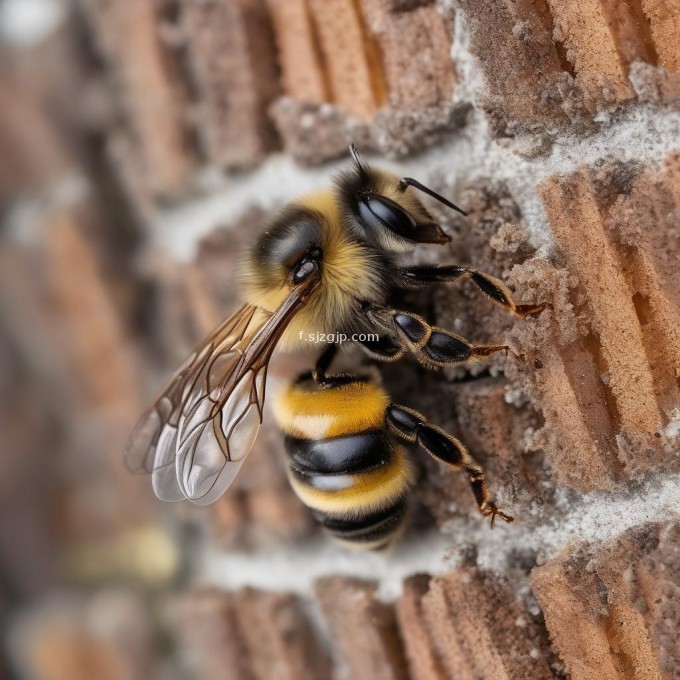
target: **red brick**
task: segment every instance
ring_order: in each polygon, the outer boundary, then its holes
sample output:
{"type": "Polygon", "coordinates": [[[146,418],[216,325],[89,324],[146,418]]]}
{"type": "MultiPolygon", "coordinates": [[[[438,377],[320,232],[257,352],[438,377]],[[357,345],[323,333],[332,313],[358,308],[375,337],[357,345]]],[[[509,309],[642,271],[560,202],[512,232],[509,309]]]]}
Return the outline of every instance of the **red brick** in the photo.
{"type": "Polygon", "coordinates": [[[343,665],[347,666],[347,674],[350,679],[370,678],[374,680],[405,680],[407,676],[406,662],[397,630],[393,607],[378,600],[375,594],[376,584],[356,579],[341,577],[324,577],[315,583],[315,593],[335,644],[341,653],[343,665]]]}
{"type": "Polygon", "coordinates": [[[168,6],[161,0],[142,0],[132,3],[109,2],[105,0],[81,0],[96,31],[101,49],[107,61],[125,117],[126,126],[132,138],[128,143],[128,152],[135,157],[137,179],[147,185],[152,193],[160,197],[175,196],[186,191],[197,161],[192,144],[192,135],[189,120],[189,97],[178,57],[170,46],[162,40],[163,11],[168,6]]]}
{"type": "Polygon", "coordinates": [[[244,0],[205,2],[182,0],[182,18],[188,37],[188,57],[197,88],[198,106],[198,126],[204,152],[211,162],[223,167],[241,167],[250,166],[262,160],[277,144],[276,135],[267,114],[267,108],[279,93],[280,89],[273,42],[273,34],[265,0],[244,0]]]}
{"type": "MultiPolygon", "coordinates": [[[[421,604],[424,622],[431,638],[434,649],[444,668],[445,676],[473,680],[477,678],[505,678],[512,680],[551,678],[549,646],[542,625],[527,611],[527,606],[516,597],[507,583],[469,567],[462,567],[432,580],[421,604]]],[[[404,638],[409,632],[403,631],[404,638]]]]}
{"type": "Polygon", "coordinates": [[[279,678],[283,680],[326,680],[331,678],[330,664],[326,653],[318,642],[298,600],[293,595],[278,593],[269,593],[248,588],[237,593],[235,615],[252,663],[251,670],[257,679],[279,678]]]}
{"type": "MultiPolygon", "coordinates": [[[[541,189],[555,237],[572,273],[577,276],[587,300],[583,318],[590,328],[577,358],[571,383],[586,401],[600,383],[603,397],[593,411],[592,396],[579,407],[585,419],[591,421],[591,431],[610,432],[610,437],[617,437],[618,457],[631,473],[640,466],[658,461],[659,450],[652,437],[671,416],[680,401],[677,381],[673,379],[680,353],[680,338],[676,332],[680,298],[675,284],[667,285],[673,278],[668,260],[679,244],[663,225],[667,215],[676,209],[671,188],[677,184],[677,160],[669,159],[667,171],[643,171],[629,165],[617,165],[597,171],[582,170],[567,178],[548,180],[541,189]],[[631,450],[641,446],[658,452],[645,464],[618,439],[618,434],[633,443],[631,450]],[[588,381],[575,377],[588,375],[587,367],[594,360],[599,374],[588,381]],[[605,409],[598,424],[592,420],[602,405],[605,409]]],[[[561,352],[567,366],[566,346],[561,352]]]]}
{"type": "Polygon", "coordinates": [[[385,0],[362,0],[361,5],[367,28],[376,38],[380,49],[382,66],[384,70],[389,107],[399,110],[417,110],[435,107],[447,107],[451,102],[456,79],[451,53],[452,36],[435,3],[418,3],[422,6],[396,12],[392,11],[385,0]]]}
{"type": "Polygon", "coordinates": [[[649,22],[651,34],[658,60],[658,64],[674,72],[680,71],[680,53],[678,49],[678,42],[680,38],[680,8],[675,0],[640,0],[640,4],[649,22]]]}
{"type": "Polygon", "coordinates": [[[9,78],[5,77],[0,82],[0,152],[4,160],[0,168],[0,206],[7,207],[20,196],[24,197],[54,188],[60,180],[64,180],[71,171],[71,157],[57,131],[38,101],[9,78]]]}
{"type": "MultiPolygon", "coordinates": [[[[615,16],[617,12],[615,4],[602,3],[598,0],[568,0],[564,2],[548,0],[555,26],[555,34],[565,46],[567,58],[575,69],[577,82],[585,93],[587,101],[619,101],[632,98],[634,94],[627,77],[627,66],[617,46],[615,38],[617,29],[622,29],[623,18],[615,16]],[[612,9],[612,13],[608,14],[608,9],[612,9]]],[[[618,12],[625,17],[619,8],[618,12]]],[[[594,102],[588,105],[594,107],[594,102]]]]}
{"type": "Polygon", "coordinates": [[[487,90],[479,98],[479,102],[487,112],[496,134],[505,136],[542,130],[549,134],[551,125],[588,125],[598,110],[633,100],[637,96],[644,100],[660,100],[666,103],[677,103],[679,86],[673,77],[678,70],[677,49],[677,7],[664,0],[636,0],[632,3],[613,0],[546,0],[491,3],[462,0],[460,5],[470,29],[472,53],[478,58],[485,77],[487,90]],[[671,73],[655,68],[666,67],[671,73]]]}
{"type": "Polygon", "coordinates": [[[375,50],[362,24],[362,19],[353,0],[309,0],[309,5],[319,38],[320,47],[329,82],[332,102],[347,112],[364,120],[370,120],[383,102],[383,89],[381,69],[375,58],[375,50]]]}
{"type": "Polygon", "coordinates": [[[401,631],[410,677],[414,680],[445,680],[446,674],[431,639],[431,634],[423,618],[422,600],[429,588],[431,579],[428,575],[422,574],[408,578],[404,583],[403,593],[395,605],[398,624],[401,631]]]}
{"type": "Polygon", "coordinates": [[[331,101],[326,80],[326,75],[320,59],[320,49],[308,5],[307,0],[267,0],[272,17],[278,51],[278,59],[282,74],[283,92],[298,101],[318,104],[331,101]]]}
{"type": "Polygon", "coordinates": [[[616,412],[611,416],[620,423],[621,428],[652,433],[660,424],[660,414],[654,396],[653,380],[648,368],[642,341],[642,333],[626,280],[619,264],[616,248],[608,239],[591,181],[586,173],[580,172],[566,179],[550,179],[542,186],[542,194],[557,243],[587,292],[592,313],[592,320],[609,378],[609,386],[616,404],[616,412]]]}
{"type": "Polygon", "coordinates": [[[632,529],[611,543],[575,546],[545,565],[534,569],[531,577],[534,591],[544,612],[551,639],[561,657],[570,676],[576,680],[636,678],[662,680],[674,678],[680,670],[680,649],[672,622],[678,621],[677,593],[680,583],[677,565],[678,525],[673,523],[646,525],[632,529]]]}
{"type": "Polygon", "coordinates": [[[680,357],[680,337],[677,332],[680,309],[680,297],[672,263],[679,246],[672,216],[677,210],[677,159],[671,156],[659,171],[635,164],[611,163],[596,169],[583,168],[571,175],[548,178],[540,188],[557,245],[559,268],[533,261],[515,270],[516,282],[525,286],[535,282],[552,289],[553,309],[527,324],[515,326],[519,342],[541,366],[536,370],[509,366],[514,375],[521,373],[523,382],[546,418],[546,426],[540,434],[549,460],[561,483],[586,489],[613,484],[644,469],[660,465],[675,467],[672,439],[663,430],[680,404],[677,368],[680,357]]]}
{"type": "Polygon", "coordinates": [[[85,598],[73,594],[43,599],[41,603],[24,612],[24,617],[12,632],[13,648],[13,660],[18,666],[18,674],[22,677],[39,678],[43,680],[88,680],[95,677],[102,680],[119,680],[123,678],[148,677],[159,662],[159,652],[147,612],[131,592],[101,590],[95,597],[85,598]]]}
{"type": "Polygon", "coordinates": [[[183,648],[188,665],[206,680],[221,678],[225,680],[256,680],[249,651],[237,620],[236,607],[236,598],[233,594],[213,589],[192,592],[177,605],[175,627],[183,648]]]}
{"type": "Polygon", "coordinates": [[[552,18],[543,1],[534,3],[527,0],[498,2],[494,0],[461,0],[460,5],[470,31],[471,51],[477,58],[484,73],[488,91],[480,94],[479,102],[490,117],[495,132],[503,135],[557,120],[566,122],[579,108],[578,98],[571,94],[569,80],[563,73],[563,62],[552,39],[552,18]]]}

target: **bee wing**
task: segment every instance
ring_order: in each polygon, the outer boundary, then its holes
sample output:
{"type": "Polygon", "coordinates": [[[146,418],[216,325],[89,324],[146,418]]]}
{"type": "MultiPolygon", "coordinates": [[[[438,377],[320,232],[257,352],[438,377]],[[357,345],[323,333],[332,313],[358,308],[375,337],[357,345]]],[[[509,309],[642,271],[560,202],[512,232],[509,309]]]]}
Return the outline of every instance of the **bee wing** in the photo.
{"type": "Polygon", "coordinates": [[[246,305],[222,325],[189,359],[171,380],[133,432],[127,451],[128,468],[152,473],[152,484],[157,497],[166,500],[178,500],[185,498],[200,505],[212,503],[228,488],[253,444],[262,421],[267,367],[277,343],[290,321],[319,282],[318,269],[314,274],[295,286],[277,310],[270,315],[256,307],[246,305]]]}
{"type": "Polygon", "coordinates": [[[175,469],[180,418],[187,407],[188,400],[195,396],[200,387],[201,376],[205,374],[206,369],[220,359],[220,365],[226,369],[231,361],[234,365],[240,356],[237,347],[257,325],[258,309],[251,305],[244,305],[216,329],[204,342],[200,344],[179,370],[175,373],[137,424],[128,441],[125,453],[126,466],[133,473],[151,474],[154,491],[159,498],[169,501],[181,500],[186,496],[178,482],[175,469]]]}

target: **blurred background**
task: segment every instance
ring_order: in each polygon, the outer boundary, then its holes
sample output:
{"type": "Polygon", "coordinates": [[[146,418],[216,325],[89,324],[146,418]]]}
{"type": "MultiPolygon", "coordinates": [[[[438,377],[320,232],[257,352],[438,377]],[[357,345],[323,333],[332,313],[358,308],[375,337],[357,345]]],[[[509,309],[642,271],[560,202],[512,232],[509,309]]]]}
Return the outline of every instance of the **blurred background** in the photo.
{"type": "MultiPolygon", "coordinates": [[[[0,451],[0,608],[4,641],[3,676],[47,679],[185,677],[194,643],[181,652],[183,596],[189,585],[193,557],[207,539],[220,546],[252,547],[313,537],[313,522],[285,485],[272,430],[261,433],[256,458],[227,497],[202,513],[156,502],[147,480],[130,476],[122,465],[122,449],[130,429],[166,375],[238,300],[233,275],[234,254],[267,214],[250,202],[274,204],[328,180],[330,170],[296,171],[290,157],[312,166],[346,154],[348,141],[401,154],[429,145],[462,122],[467,107],[450,103],[455,75],[449,55],[452,25],[432,8],[411,18],[412,59],[435,63],[430,83],[412,78],[390,90],[370,51],[377,45],[363,34],[366,18],[350,3],[230,1],[140,0],[0,0],[0,451]],[[270,154],[285,149],[288,155],[257,176],[252,170],[270,154]],[[320,29],[328,54],[317,55],[320,29]],[[370,50],[353,59],[352,44],[370,50]]],[[[395,41],[399,25],[384,33],[384,45],[398,66],[404,59],[395,41]]],[[[216,677],[247,677],[245,668],[215,671],[216,677]]],[[[313,654],[308,655],[311,677],[322,677],[326,671],[314,668],[313,654]]],[[[296,358],[280,374],[289,374],[304,362],[296,358]]],[[[388,11],[377,3],[367,4],[368,12],[388,11]]]]}
{"type": "Polygon", "coordinates": [[[145,483],[128,475],[121,463],[121,451],[128,432],[154,387],[154,371],[172,361],[169,347],[150,350],[147,314],[153,295],[133,259],[141,241],[140,221],[110,163],[105,131],[115,116],[92,32],[86,27],[82,8],[59,0],[14,0],[0,3],[0,215],[0,448],[4,465],[0,478],[0,584],[3,637],[3,677],[68,678],[170,677],[163,668],[166,650],[162,606],[181,578],[182,561],[174,535],[145,483]]]}

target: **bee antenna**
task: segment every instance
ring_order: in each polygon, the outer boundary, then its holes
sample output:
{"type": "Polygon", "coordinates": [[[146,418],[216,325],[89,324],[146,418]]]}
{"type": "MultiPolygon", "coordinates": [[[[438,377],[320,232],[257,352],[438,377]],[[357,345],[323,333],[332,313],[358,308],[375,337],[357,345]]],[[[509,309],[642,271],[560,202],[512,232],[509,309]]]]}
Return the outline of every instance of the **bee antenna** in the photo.
{"type": "Polygon", "coordinates": [[[350,143],[349,150],[353,160],[357,166],[361,173],[365,173],[365,163],[363,158],[356,147],[354,143],[350,143]]]}
{"type": "Polygon", "coordinates": [[[400,180],[400,191],[404,192],[410,185],[437,200],[448,207],[453,209],[466,217],[469,213],[423,184],[412,178],[405,177],[400,180]]]}

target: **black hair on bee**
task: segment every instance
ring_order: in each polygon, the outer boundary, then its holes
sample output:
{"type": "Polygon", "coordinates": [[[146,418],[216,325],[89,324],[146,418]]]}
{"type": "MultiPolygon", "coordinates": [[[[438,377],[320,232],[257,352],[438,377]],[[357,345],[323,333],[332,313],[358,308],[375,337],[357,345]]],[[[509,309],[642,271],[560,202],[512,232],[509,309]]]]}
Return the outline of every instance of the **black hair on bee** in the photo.
{"type": "Polygon", "coordinates": [[[345,222],[352,231],[382,250],[392,253],[405,253],[413,251],[417,245],[422,243],[437,244],[449,243],[450,238],[434,220],[415,193],[408,191],[408,178],[401,179],[391,172],[367,165],[352,145],[351,150],[355,164],[354,168],[339,175],[336,181],[337,200],[342,207],[345,222]]]}

